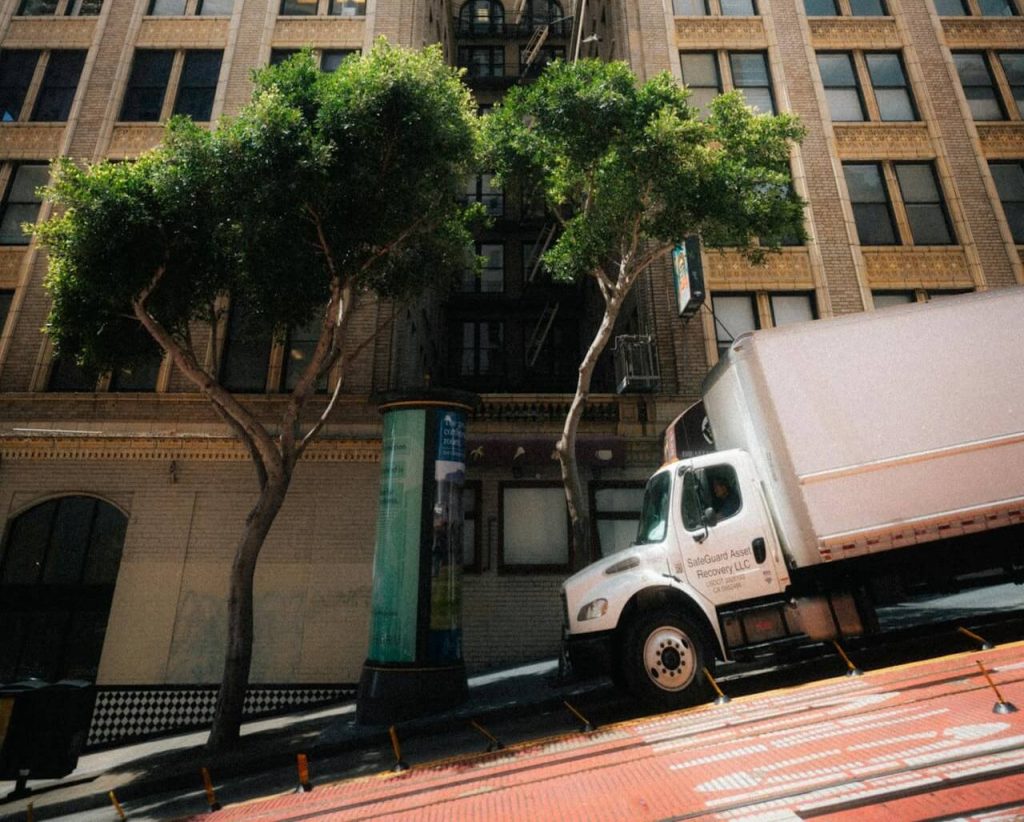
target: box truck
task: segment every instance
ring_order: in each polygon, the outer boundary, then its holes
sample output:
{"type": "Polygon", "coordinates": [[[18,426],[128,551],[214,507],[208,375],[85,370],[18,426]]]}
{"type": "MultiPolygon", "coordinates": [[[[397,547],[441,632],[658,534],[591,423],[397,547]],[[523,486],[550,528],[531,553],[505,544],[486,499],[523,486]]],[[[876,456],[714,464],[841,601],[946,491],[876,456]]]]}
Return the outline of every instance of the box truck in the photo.
{"type": "Polygon", "coordinates": [[[737,338],[704,380],[702,403],[715,449],[709,453],[673,452],[647,482],[636,543],[583,569],[563,583],[566,653],[577,670],[605,669],[652,707],[678,707],[703,697],[714,661],[796,641],[838,639],[878,630],[875,607],[918,594],[1006,580],[1024,581],[1024,287],[953,297],[748,333],[737,338]]]}

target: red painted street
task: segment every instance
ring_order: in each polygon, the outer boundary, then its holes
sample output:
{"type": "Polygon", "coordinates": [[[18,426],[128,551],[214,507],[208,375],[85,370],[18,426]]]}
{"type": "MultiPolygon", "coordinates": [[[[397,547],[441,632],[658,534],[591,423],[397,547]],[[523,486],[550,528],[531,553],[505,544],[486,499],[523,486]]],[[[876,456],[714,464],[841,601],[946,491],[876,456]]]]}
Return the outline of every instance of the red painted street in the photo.
{"type": "Polygon", "coordinates": [[[214,820],[386,819],[444,820],[477,819],[639,820],[684,819],[771,820],[816,818],[831,820],[922,820],[927,819],[1018,820],[1024,817],[1024,713],[1011,710],[1024,707],[1024,642],[967,653],[740,698],[731,702],[642,718],[585,732],[521,744],[507,750],[414,766],[410,770],[316,786],[312,793],[280,795],[233,806],[198,818],[214,820]]]}

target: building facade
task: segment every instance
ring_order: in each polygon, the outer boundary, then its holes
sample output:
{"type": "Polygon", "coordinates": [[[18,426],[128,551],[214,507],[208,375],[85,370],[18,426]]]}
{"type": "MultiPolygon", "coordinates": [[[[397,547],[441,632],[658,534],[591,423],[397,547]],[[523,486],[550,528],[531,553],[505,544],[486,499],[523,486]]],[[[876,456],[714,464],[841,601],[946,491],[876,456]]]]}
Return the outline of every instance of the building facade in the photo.
{"type": "MultiPolygon", "coordinates": [[[[0,680],[74,677],[96,681],[100,691],[90,741],[99,744],[207,720],[223,655],[226,583],[231,556],[257,485],[245,454],[183,377],[159,357],[130,373],[88,374],[54,357],[46,337],[45,256],[19,226],[49,216],[36,193],[52,157],[128,159],[159,142],[166,119],[177,112],[207,123],[239,110],[250,99],[252,70],[308,45],[326,72],[379,37],[414,48],[441,42],[450,63],[461,65],[483,111],[555,58],[625,59],[641,79],[665,71],[691,87],[696,104],[736,87],[760,110],[796,112],[808,133],[791,158],[794,188],[807,202],[807,243],[787,247],[758,268],[728,250],[702,253],[708,298],[696,316],[679,318],[669,259],[644,276],[618,333],[644,354],[638,381],[624,380],[610,351],[601,367],[579,441],[594,519],[593,553],[607,553],[630,542],[644,479],[659,462],[661,430],[698,395],[702,378],[734,337],[747,330],[1024,283],[1024,0],[575,0],[268,0],[4,0],[0,13],[0,407],[0,680]]],[[[354,341],[385,328],[357,357],[325,435],[305,457],[259,562],[251,712],[351,694],[367,648],[381,427],[373,396],[430,382],[477,391],[483,402],[470,422],[463,616],[464,656],[470,670],[555,655],[560,632],[559,582],[592,557],[572,556],[553,445],[573,390],[576,365],[601,312],[588,287],[551,284],[537,260],[555,235],[541,208],[497,186],[484,168],[465,188],[494,218],[473,249],[486,260],[479,277],[466,276],[457,290],[410,307],[370,302],[355,319],[354,341]]],[[[299,329],[284,340],[257,344],[235,337],[229,317],[221,378],[259,412],[277,410],[307,341],[299,329]]]]}

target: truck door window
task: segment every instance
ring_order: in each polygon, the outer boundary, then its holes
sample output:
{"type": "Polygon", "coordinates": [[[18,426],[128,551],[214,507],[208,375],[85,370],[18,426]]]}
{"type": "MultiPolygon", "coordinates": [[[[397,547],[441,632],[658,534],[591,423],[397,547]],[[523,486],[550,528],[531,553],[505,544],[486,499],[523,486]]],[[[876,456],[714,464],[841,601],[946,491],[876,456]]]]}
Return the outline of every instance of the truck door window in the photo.
{"type": "Polygon", "coordinates": [[[636,544],[645,544],[659,542],[665,539],[667,532],[667,524],[669,508],[671,477],[668,472],[662,472],[651,478],[645,491],[636,544]]]}
{"type": "Polygon", "coordinates": [[[700,484],[703,477],[703,471],[687,471],[684,476],[682,496],[683,522],[686,529],[694,532],[704,526],[702,513],[707,504],[706,498],[701,489],[700,484]]]}
{"type": "Polygon", "coordinates": [[[738,480],[735,470],[729,465],[719,465],[703,469],[687,472],[684,477],[682,497],[682,510],[684,527],[690,531],[696,531],[707,526],[712,526],[737,514],[742,506],[738,480]]]}

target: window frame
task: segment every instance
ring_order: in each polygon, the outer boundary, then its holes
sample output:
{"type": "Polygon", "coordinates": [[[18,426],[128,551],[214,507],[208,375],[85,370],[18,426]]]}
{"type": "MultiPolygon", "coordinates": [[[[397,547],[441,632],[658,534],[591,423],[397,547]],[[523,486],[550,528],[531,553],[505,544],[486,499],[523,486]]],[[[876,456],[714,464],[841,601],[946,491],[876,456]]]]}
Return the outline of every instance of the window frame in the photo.
{"type": "Polygon", "coordinates": [[[543,574],[566,574],[572,570],[574,563],[574,557],[572,541],[572,528],[567,506],[565,513],[566,544],[565,549],[566,559],[564,563],[511,563],[506,561],[506,545],[507,539],[505,531],[506,490],[533,488],[544,488],[561,493],[564,503],[564,487],[559,480],[503,480],[498,482],[498,573],[504,575],[543,574]]]}
{"type": "Polygon", "coordinates": [[[20,17],[87,17],[98,16],[102,8],[102,0],[98,3],[94,0],[52,0],[52,10],[39,13],[28,13],[27,9],[31,4],[40,2],[40,0],[21,0],[14,12],[15,16],[20,17]],[[87,9],[83,13],[83,8],[87,9]]]}
{"type": "Polygon", "coordinates": [[[958,77],[958,81],[966,102],[970,118],[975,122],[987,123],[1021,119],[1021,113],[1017,108],[999,55],[1003,53],[1017,53],[1012,50],[1005,52],[998,52],[994,50],[958,50],[951,53],[958,77]],[[987,117],[979,117],[973,107],[968,89],[989,89],[992,93],[992,97],[998,109],[998,116],[987,117]],[[959,60],[962,57],[979,57],[989,80],[989,84],[973,83],[969,86],[965,84],[959,60]]]}
{"type": "Polygon", "coordinates": [[[714,313],[714,299],[725,297],[744,297],[750,301],[755,325],[755,329],[744,329],[740,334],[753,330],[782,327],[777,323],[773,299],[780,297],[804,297],[808,300],[813,321],[821,318],[816,290],[808,289],[794,289],[774,288],[753,290],[745,289],[716,289],[710,294],[711,320],[714,332],[714,349],[718,360],[736,338],[734,337],[726,343],[719,335],[719,324],[714,313]]]}
{"type": "MultiPolygon", "coordinates": [[[[32,223],[38,223],[39,213],[43,203],[42,198],[27,200],[10,200],[20,169],[27,167],[32,167],[47,170],[50,165],[46,162],[27,160],[19,160],[4,164],[2,171],[6,176],[3,191],[3,196],[0,200],[0,224],[6,216],[8,208],[12,205],[19,206],[36,205],[32,223]]],[[[0,247],[24,247],[30,245],[32,238],[23,232],[18,241],[8,241],[0,237],[0,247]]],[[[24,224],[28,220],[22,220],[19,225],[24,224]]],[[[48,182],[49,176],[47,172],[47,178],[44,185],[48,182]]]]}
{"type": "Polygon", "coordinates": [[[55,49],[44,53],[43,58],[42,77],[35,92],[29,118],[30,122],[67,122],[69,118],[81,85],[81,78],[87,56],[87,51],[82,49],[55,49]],[[54,59],[55,55],[59,59],[66,57],[78,60],[77,72],[73,84],[47,84],[55,65],[54,59]],[[48,92],[58,94],[62,92],[67,96],[66,111],[62,108],[63,116],[55,118],[41,118],[39,109],[46,99],[48,92]]]}
{"type": "Polygon", "coordinates": [[[1024,158],[1020,159],[992,159],[988,160],[989,171],[996,189],[1003,216],[1011,233],[1015,245],[1024,247],[1024,191],[1023,189],[1019,199],[1004,198],[1003,193],[1000,189],[998,181],[992,169],[999,166],[1016,167],[1022,180],[1022,186],[1024,186],[1024,158]],[[1011,216],[1007,208],[1008,203],[1015,206],[1015,212],[1019,211],[1020,228],[1019,233],[1014,232],[1015,220],[1011,216]]]}
{"type": "Polygon", "coordinates": [[[8,108],[11,112],[10,119],[0,119],[1,124],[23,122],[28,119],[29,113],[34,107],[34,97],[39,96],[32,91],[38,87],[44,68],[43,56],[48,52],[38,49],[0,48],[0,59],[24,60],[25,65],[16,67],[17,70],[11,72],[11,77],[0,77],[0,80],[9,80],[18,82],[4,82],[1,87],[12,105],[6,107],[2,114],[6,117],[8,108]],[[15,99],[17,111],[13,112],[15,99]]]}
{"type": "Polygon", "coordinates": [[[826,95],[826,103],[831,121],[840,124],[860,122],[885,123],[900,123],[921,122],[921,116],[906,65],[901,50],[823,50],[815,52],[819,73],[822,77],[822,86],[826,95]],[[833,115],[829,94],[830,89],[855,88],[860,102],[862,118],[858,120],[850,119],[836,120],[833,115]],[[853,72],[854,86],[841,86],[827,85],[821,70],[821,57],[838,56],[847,56],[853,72]],[[885,117],[878,93],[879,91],[900,90],[904,92],[912,116],[908,119],[885,117]],[[872,71],[871,60],[875,57],[884,57],[895,58],[903,79],[903,85],[883,84],[876,83],[872,71]]]}
{"type": "Polygon", "coordinates": [[[738,14],[726,11],[724,4],[730,0],[691,0],[691,2],[703,2],[704,12],[700,14],[693,14],[685,11],[681,13],[677,11],[675,0],[673,0],[672,7],[672,12],[674,17],[692,17],[719,16],[728,17],[732,16],[743,17],[753,17],[760,16],[760,9],[757,0],[744,0],[750,4],[754,12],[738,14]]]}
{"type": "MultiPolygon", "coordinates": [[[[742,49],[679,49],[679,59],[680,75],[685,85],[695,91],[716,88],[717,93],[708,100],[708,104],[719,94],[734,90],[743,92],[748,105],[753,105],[748,99],[744,89],[766,89],[771,106],[771,112],[757,111],[763,114],[774,114],[778,112],[777,97],[775,90],[775,79],[772,69],[770,54],[767,50],[742,49]],[[763,61],[767,79],[767,85],[738,85],[735,79],[734,58],[758,55],[763,61]],[[687,81],[684,58],[694,56],[711,57],[713,66],[717,75],[718,86],[702,85],[693,85],[687,81]]],[[[697,105],[695,100],[691,97],[690,105],[699,110],[702,116],[706,115],[707,105],[697,105]]]]}
{"type": "Polygon", "coordinates": [[[194,122],[205,123],[211,122],[221,75],[224,69],[223,50],[211,49],[187,49],[182,52],[174,96],[174,101],[170,116],[182,115],[190,117],[194,122]],[[186,76],[189,69],[190,60],[211,58],[216,55],[216,76],[211,83],[186,85],[186,76]],[[208,96],[208,101],[203,97],[203,107],[206,114],[206,118],[198,118],[191,112],[182,110],[183,106],[182,93],[191,91],[201,92],[208,96]]]}
{"type": "Polygon", "coordinates": [[[806,17],[812,19],[836,17],[873,18],[893,16],[888,0],[877,0],[882,10],[881,14],[870,14],[856,13],[854,4],[859,0],[830,0],[835,12],[831,14],[810,11],[807,7],[809,0],[804,0],[803,11],[806,17]]]}
{"type": "Polygon", "coordinates": [[[613,554],[604,554],[600,539],[600,530],[598,526],[600,521],[635,521],[639,529],[643,500],[643,492],[646,487],[646,481],[640,480],[591,480],[588,485],[588,491],[591,515],[591,562],[613,554]],[[604,490],[617,490],[620,489],[637,490],[641,491],[640,500],[640,508],[634,514],[627,511],[608,511],[602,512],[598,505],[598,492],[604,490]]]}

